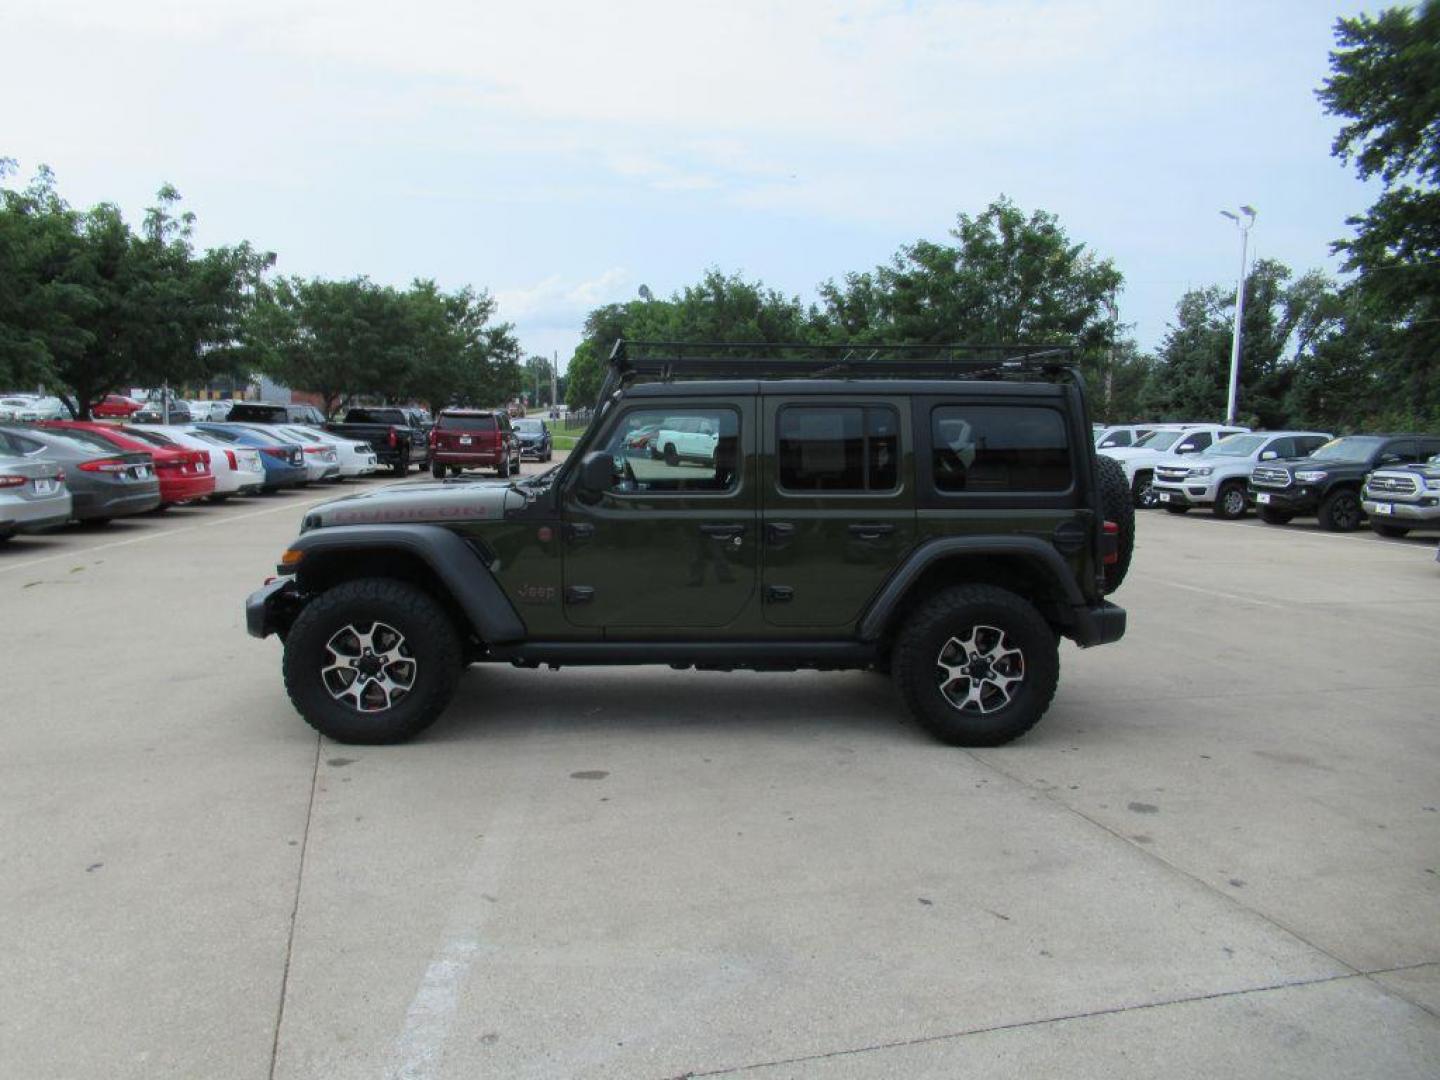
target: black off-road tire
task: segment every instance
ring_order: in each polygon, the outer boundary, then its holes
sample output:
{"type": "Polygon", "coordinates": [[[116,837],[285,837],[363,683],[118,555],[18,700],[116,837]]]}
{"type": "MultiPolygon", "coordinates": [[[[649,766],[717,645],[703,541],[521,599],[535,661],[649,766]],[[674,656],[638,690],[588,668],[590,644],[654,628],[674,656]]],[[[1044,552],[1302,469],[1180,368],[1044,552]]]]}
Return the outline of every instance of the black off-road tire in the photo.
{"type": "Polygon", "coordinates": [[[1246,499],[1245,486],[1243,482],[1231,481],[1221,485],[1211,511],[1214,516],[1223,520],[1235,520],[1243,517],[1246,511],[1246,499]],[[1238,511],[1236,508],[1238,492],[1238,511]]]}
{"type": "Polygon", "coordinates": [[[1371,518],[1370,525],[1372,531],[1378,535],[1389,538],[1402,538],[1408,535],[1410,531],[1409,527],[1395,525],[1378,522],[1371,518]]]}
{"type": "Polygon", "coordinates": [[[1031,603],[1011,592],[989,585],[964,585],[945,588],[913,612],[898,635],[890,657],[893,679],[908,708],[922,727],[944,743],[957,746],[996,746],[1015,740],[1033,727],[1048,708],[1058,684],[1059,666],[1058,641],[1054,631],[1031,603]],[[946,679],[938,661],[951,639],[965,640],[978,625],[1003,632],[1006,641],[1021,653],[1024,673],[1007,702],[988,713],[960,710],[941,692],[946,679]]]}
{"type": "Polygon", "coordinates": [[[1326,496],[1319,506],[1317,513],[1318,522],[1323,529],[1334,532],[1352,532],[1358,529],[1364,521],[1365,517],[1358,492],[1347,488],[1342,488],[1333,491],[1326,496]]]}
{"type": "Polygon", "coordinates": [[[386,578],[366,578],[339,584],[305,606],[285,637],[283,668],[285,686],[294,707],[313,729],[338,742],[354,744],[388,744],[406,741],[431,725],[449,704],[464,666],[461,636],[455,624],[435,599],[412,585],[386,578]],[[327,643],[348,625],[371,624],[379,621],[402,634],[415,660],[414,685],[404,697],[382,712],[364,712],[331,696],[320,674],[328,658],[327,643]]]}
{"type": "Polygon", "coordinates": [[[1135,544],[1135,508],[1122,466],[1112,458],[1101,455],[1097,457],[1097,479],[1102,509],[1106,520],[1115,522],[1118,527],[1118,561],[1104,567],[1104,590],[1108,594],[1117,590],[1128,572],[1135,544]]]}
{"type": "Polygon", "coordinates": [[[1295,515],[1285,512],[1277,511],[1265,506],[1257,506],[1257,516],[1265,523],[1271,525],[1288,525],[1295,515]]]}

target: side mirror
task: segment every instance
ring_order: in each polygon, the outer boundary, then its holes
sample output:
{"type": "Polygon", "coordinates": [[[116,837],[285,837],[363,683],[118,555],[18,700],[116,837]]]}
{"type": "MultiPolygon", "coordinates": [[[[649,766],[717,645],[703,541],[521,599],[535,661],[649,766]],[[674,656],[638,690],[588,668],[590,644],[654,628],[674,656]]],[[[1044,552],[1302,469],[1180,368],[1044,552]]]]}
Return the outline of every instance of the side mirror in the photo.
{"type": "Polygon", "coordinates": [[[1099,449],[1113,448],[1119,445],[1118,440],[1112,439],[1105,441],[1100,444],[1099,449]]]}
{"type": "Polygon", "coordinates": [[[1177,454],[1184,454],[1197,452],[1196,446],[1192,443],[1187,442],[1181,444],[1176,451],[1177,454]]]}
{"type": "Polygon", "coordinates": [[[1387,465],[1400,463],[1404,460],[1402,455],[1394,453],[1389,453],[1381,456],[1379,460],[1379,465],[1387,465]]]}
{"type": "Polygon", "coordinates": [[[1260,453],[1260,459],[1261,461],[1277,459],[1278,455],[1277,451],[1267,450],[1260,453]]]}
{"type": "Polygon", "coordinates": [[[614,483],[615,460],[611,454],[598,451],[592,451],[586,454],[581,464],[578,482],[580,488],[583,492],[596,497],[611,489],[614,483]]]}

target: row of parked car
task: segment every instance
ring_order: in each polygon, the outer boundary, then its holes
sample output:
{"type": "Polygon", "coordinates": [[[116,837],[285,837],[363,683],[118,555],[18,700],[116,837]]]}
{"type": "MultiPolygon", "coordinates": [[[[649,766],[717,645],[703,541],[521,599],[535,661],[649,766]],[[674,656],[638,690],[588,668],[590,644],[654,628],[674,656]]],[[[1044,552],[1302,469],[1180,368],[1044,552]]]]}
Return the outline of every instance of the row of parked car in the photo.
{"type": "Polygon", "coordinates": [[[238,495],[373,474],[379,467],[370,446],[299,425],[256,426],[223,422],[201,422],[184,425],[119,424],[101,421],[48,420],[35,423],[0,423],[0,541],[20,533],[42,531],[74,521],[102,522],[202,499],[220,501],[238,495]]]}
{"type": "MultiPolygon", "coordinates": [[[[126,420],[135,423],[189,423],[195,421],[221,421],[227,419],[234,402],[230,400],[188,401],[172,398],[162,402],[159,396],[144,401],[118,394],[109,394],[91,410],[96,419],[126,420]]],[[[70,418],[70,412],[58,397],[30,394],[6,394],[0,397],[0,421],[37,422],[70,418]]]]}
{"type": "Polygon", "coordinates": [[[1298,517],[1315,516],[1323,529],[1350,532],[1367,523],[1380,535],[1399,537],[1415,530],[1440,530],[1440,436],[1415,433],[1358,434],[1338,437],[1315,431],[1262,431],[1208,424],[1150,424],[1097,429],[1096,448],[1122,465],[1137,508],[1161,507],[1177,515],[1208,506],[1218,518],[1240,518],[1252,508],[1266,524],[1283,525],[1298,517]]]}
{"type": "Polygon", "coordinates": [[[369,475],[383,468],[401,476],[417,465],[439,479],[472,468],[492,468],[503,477],[518,473],[523,456],[547,462],[553,453],[549,427],[540,419],[512,419],[506,410],[445,409],[433,424],[422,410],[399,407],[353,407],[340,422],[327,422],[313,406],[235,402],[227,420],[154,423],[41,419],[0,423],[0,541],[24,532],[43,531],[73,521],[99,522],[203,499],[218,501],[237,495],[369,475]]]}

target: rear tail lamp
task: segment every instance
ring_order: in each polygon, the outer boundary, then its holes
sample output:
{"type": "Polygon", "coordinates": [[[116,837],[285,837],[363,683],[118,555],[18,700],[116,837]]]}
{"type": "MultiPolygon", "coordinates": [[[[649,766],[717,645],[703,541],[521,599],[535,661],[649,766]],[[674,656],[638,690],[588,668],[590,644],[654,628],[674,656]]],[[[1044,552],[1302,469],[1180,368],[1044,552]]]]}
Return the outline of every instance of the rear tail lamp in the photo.
{"type": "Polygon", "coordinates": [[[390,447],[396,447],[398,444],[398,433],[396,428],[392,426],[388,431],[387,442],[390,447]]]}
{"type": "Polygon", "coordinates": [[[233,451],[228,449],[224,451],[231,471],[239,471],[239,467],[237,457],[233,451]]]}
{"type": "Polygon", "coordinates": [[[1119,563],[1119,525],[1115,522],[1106,520],[1103,525],[1102,561],[1104,565],[1114,565],[1119,563]]]}
{"type": "Polygon", "coordinates": [[[118,473],[126,472],[132,465],[122,460],[111,458],[97,459],[80,463],[79,469],[89,472],[118,473]]]}
{"type": "Polygon", "coordinates": [[[287,460],[289,455],[286,448],[278,446],[267,446],[262,448],[264,453],[276,458],[283,460],[287,460]]]}
{"type": "Polygon", "coordinates": [[[20,476],[0,476],[0,489],[16,487],[22,486],[28,483],[28,479],[20,476]]]}

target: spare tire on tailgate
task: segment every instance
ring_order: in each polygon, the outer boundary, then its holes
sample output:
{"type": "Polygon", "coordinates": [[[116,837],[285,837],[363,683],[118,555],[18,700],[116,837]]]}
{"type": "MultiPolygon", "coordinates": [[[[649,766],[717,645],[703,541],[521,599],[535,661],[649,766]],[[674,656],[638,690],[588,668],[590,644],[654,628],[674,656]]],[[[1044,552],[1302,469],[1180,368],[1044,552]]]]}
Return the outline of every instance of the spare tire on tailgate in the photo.
{"type": "Polygon", "coordinates": [[[1104,566],[1104,591],[1108,594],[1118,589],[1127,574],[1134,548],[1135,510],[1131,489],[1121,465],[1113,459],[1102,455],[1097,455],[1097,479],[1102,509],[1106,520],[1116,523],[1118,530],[1118,561],[1104,566]]]}

